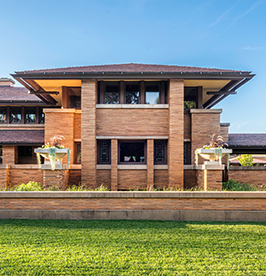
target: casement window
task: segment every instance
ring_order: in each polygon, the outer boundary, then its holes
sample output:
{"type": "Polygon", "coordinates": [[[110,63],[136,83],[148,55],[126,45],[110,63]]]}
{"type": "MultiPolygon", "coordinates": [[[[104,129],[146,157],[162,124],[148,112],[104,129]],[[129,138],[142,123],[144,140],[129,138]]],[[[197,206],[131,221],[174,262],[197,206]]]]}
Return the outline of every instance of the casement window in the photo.
{"type": "Polygon", "coordinates": [[[79,142],[75,142],[74,155],[74,163],[77,164],[81,164],[81,143],[79,142]]]}
{"type": "Polygon", "coordinates": [[[100,164],[111,164],[111,141],[109,140],[98,140],[97,143],[97,163],[100,164]]]}
{"type": "Polygon", "coordinates": [[[81,109],[81,88],[79,87],[69,87],[68,90],[68,107],[70,108],[81,109]]]}
{"type": "Polygon", "coordinates": [[[36,108],[34,107],[25,107],[25,122],[28,123],[36,123],[36,108]]]}
{"type": "Polygon", "coordinates": [[[139,83],[135,83],[137,84],[126,84],[126,88],[125,93],[126,100],[125,103],[128,104],[139,104],[140,98],[140,87],[139,83]]]}
{"type": "Polygon", "coordinates": [[[22,119],[22,108],[20,107],[12,107],[10,108],[11,110],[11,123],[21,123],[22,119]]]}
{"type": "Polygon", "coordinates": [[[7,123],[7,107],[0,107],[0,123],[7,123]]]}
{"type": "Polygon", "coordinates": [[[0,144],[0,164],[2,164],[2,146],[0,144]]]}
{"type": "Polygon", "coordinates": [[[167,104],[167,97],[168,83],[165,81],[123,81],[119,82],[113,81],[114,82],[106,81],[98,81],[98,103],[103,104],[167,104]]]}
{"type": "Polygon", "coordinates": [[[196,87],[185,87],[184,90],[184,109],[188,109],[197,108],[198,106],[198,88],[196,87]]]}
{"type": "Polygon", "coordinates": [[[141,140],[137,141],[133,140],[135,141],[119,141],[119,163],[122,164],[146,164],[146,141],[141,140]]]}
{"type": "Polygon", "coordinates": [[[167,164],[167,140],[155,140],[154,143],[154,164],[167,164]]]}
{"type": "Polygon", "coordinates": [[[191,143],[189,142],[184,142],[184,165],[190,165],[191,163],[191,143]]]}

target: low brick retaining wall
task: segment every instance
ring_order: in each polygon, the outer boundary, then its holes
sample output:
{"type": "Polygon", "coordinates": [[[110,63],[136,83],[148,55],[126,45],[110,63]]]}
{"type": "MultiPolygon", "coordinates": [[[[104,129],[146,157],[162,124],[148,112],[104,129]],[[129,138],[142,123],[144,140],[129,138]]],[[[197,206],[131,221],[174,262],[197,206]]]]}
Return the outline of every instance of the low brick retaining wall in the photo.
{"type": "Polygon", "coordinates": [[[228,178],[236,181],[241,182],[252,184],[257,186],[261,186],[266,188],[266,167],[259,166],[245,167],[241,166],[237,167],[231,166],[229,169],[228,174],[228,178]]]}
{"type": "Polygon", "coordinates": [[[0,219],[12,218],[35,219],[140,219],[163,220],[184,220],[207,221],[266,221],[266,192],[0,192],[0,219]]]}

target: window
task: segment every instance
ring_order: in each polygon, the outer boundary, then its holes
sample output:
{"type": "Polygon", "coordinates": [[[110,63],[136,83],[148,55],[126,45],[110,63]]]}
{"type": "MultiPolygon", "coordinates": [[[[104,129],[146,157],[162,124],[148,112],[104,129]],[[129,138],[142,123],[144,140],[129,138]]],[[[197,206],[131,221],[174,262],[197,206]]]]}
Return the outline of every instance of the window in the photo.
{"type": "Polygon", "coordinates": [[[0,107],[0,123],[7,123],[7,107],[0,107]]]}
{"type": "Polygon", "coordinates": [[[145,159],[146,153],[146,141],[120,141],[119,144],[119,163],[124,163],[133,164],[140,163],[145,164],[146,162],[146,157],[145,159]]]}
{"type": "Polygon", "coordinates": [[[148,104],[159,104],[160,102],[159,95],[160,97],[160,88],[159,83],[154,82],[148,83],[150,82],[146,82],[145,100],[145,103],[148,104]]]}
{"type": "Polygon", "coordinates": [[[69,87],[68,90],[68,97],[69,95],[68,106],[70,108],[81,109],[81,88],[79,87],[69,87]]]}
{"type": "Polygon", "coordinates": [[[184,108],[187,109],[197,108],[198,104],[198,91],[197,87],[185,87],[184,90],[184,108]]]}
{"type": "Polygon", "coordinates": [[[189,142],[184,142],[184,165],[190,165],[191,163],[191,143],[189,142]]]}
{"type": "Polygon", "coordinates": [[[167,164],[167,140],[155,140],[154,143],[154,163],[157,164],[167,164]]]}
{"type": "Polygon", "coordinates": [[[39,123],[44,123],[45,121],[45,113],[43,112],[43,108],[40,108],[40,112],[39,110],[40,114],[40,118],[39,116],[40,120],[39,118],[39,123]]]}
{"type": "Polygon", "coordinates": [[[25,115],[26,123],[36,123],[36,108],[34,107],[25,107],[25,115]]]}
{"type": "Polygon", "coordinates": [[[126,85],[126,104],[137,104],[139,103],[139,99],[140,93],[139,85],[138,84],[136,85],[126,85]]]}
{"type": "Polygon", "coordinates": [[[74,162],[76,164],[81,164],[81,143],[75,143],[75,152],[74,159],[75,157],[74,162]]]}
{"type": "Polygon", "coordinates": [[[110,140],[98,140],[97,143],[97,150],[98,164],[111,164],[111,153],[110,151],[111,147],[110,143],[111,144],[110,140]]]}
{"type": "Polygon", "coordinates": [[[105,93],[104,98],[104,103],[107,104],[118,104],[119,102],[119,92],[120,86],[119,88],[119,83],[116,82],[112,83],[108,82],[106,85],[105,93]]]}
{"type": "Polygon", "coordinates": [[[22,119],[22,116],[21,107],[11,107],[11,123],[21,123],[22,119]]]}
{"type": "Polygon", "coordinates": [[[2,146],[0,146],[0,164],[2,164],[2,146]]]}

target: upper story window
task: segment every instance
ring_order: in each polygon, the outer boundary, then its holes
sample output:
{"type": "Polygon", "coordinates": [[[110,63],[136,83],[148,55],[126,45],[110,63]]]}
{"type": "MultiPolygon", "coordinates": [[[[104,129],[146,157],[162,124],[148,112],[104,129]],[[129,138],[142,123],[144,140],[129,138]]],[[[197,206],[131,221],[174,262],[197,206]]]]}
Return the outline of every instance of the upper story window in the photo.
{"type": "Polygon", "coordinates": [[[168,83],[165,81],[123,81],[119,82],[103,81],[99,81],[98,84],[98,103],[103,104],[167,104],[167,95],[168,83]]]}
{"type": "Polygon", "coordinates": [[[7,107],[0,107],[0,123],[7,123],[7,107]]]}
{"type": "Polygon", "coordinates": [[[135,84],[126,84],[125,97],[126,95],[126,104],[137,104],[139,103],[140,95],[140,90],[139,83],[135,84]]]}
{"type": "Polygon", "coordinates": [[[68,90],[68,107],[70,108],[81,109],[81,88],[79,87],[69,87],[68,90]]]}
{"type": "Polygon", "coordinates": [[[105,87],[104,99],[104,103],[107,104],[118,104],[119,102],[119,93],[120,95],[119,83],[115,82],[108,82],[105,87]]]}
{"type": "Polygon", "coordinates": [[[184,108],[187,109],[197,108],[198,106],[198,88],[196,87],[185,87],[184,90],[184,108]]]}
{"type": "Polygon", "coordinates": [[[25,107],[25,114],[26,118],[24,119],[26,119],[26,123],[36,123],[36,108],[34,107],[25,107]]]}
{"type": "Polygon", "coordinates": [[[22,119],[22,112],[21,107],[11,107],[11,123],[21,123],[22,119]]]}
{"type": "Polygon", "coordinates": [[[148,104],[159,104],[160,102],[160,86],[158,82],[146,82],[145,100],[145,103],[148,104]]]}

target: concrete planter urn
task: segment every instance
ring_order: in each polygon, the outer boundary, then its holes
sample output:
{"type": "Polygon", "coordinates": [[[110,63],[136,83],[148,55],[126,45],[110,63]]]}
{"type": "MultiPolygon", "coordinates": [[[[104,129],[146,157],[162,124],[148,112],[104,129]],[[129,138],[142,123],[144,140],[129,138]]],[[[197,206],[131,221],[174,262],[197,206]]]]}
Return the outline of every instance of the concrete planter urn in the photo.
{"type": "Polygon", "coordinates": [[[222,157],[226,155],[227,153],[228,155],[233,152],[232,151],[231,149],[217,148],[212,148],[208,149],[200,148],[195,151],[195,155],[196,165],[198,165],[198,155],[199,155],[205,159],[209,160],[210,162],[214,162],[218,160],[220,165],[222,164],[222,160],[221,162],[222,157]]]}
{"type": "Polygon", "coordinates": [[[60,159],[64,157],[67,153],[68,157],[67,168],[69,168],[70,158],[70,150],[67,148],[60,149],[60,148],[53,147],[50,147],[46,148],[38,148],[33,151],[36,153],[39,166],[41,165],[40,158],[40,156],[44,157],[45,159],[51,161],[49,162],[45,162],[44,166],[45,165],[49,164],[49,165],[51,168],[51,170],[60,169],[62,168],[62,164],[60,159]]]}

